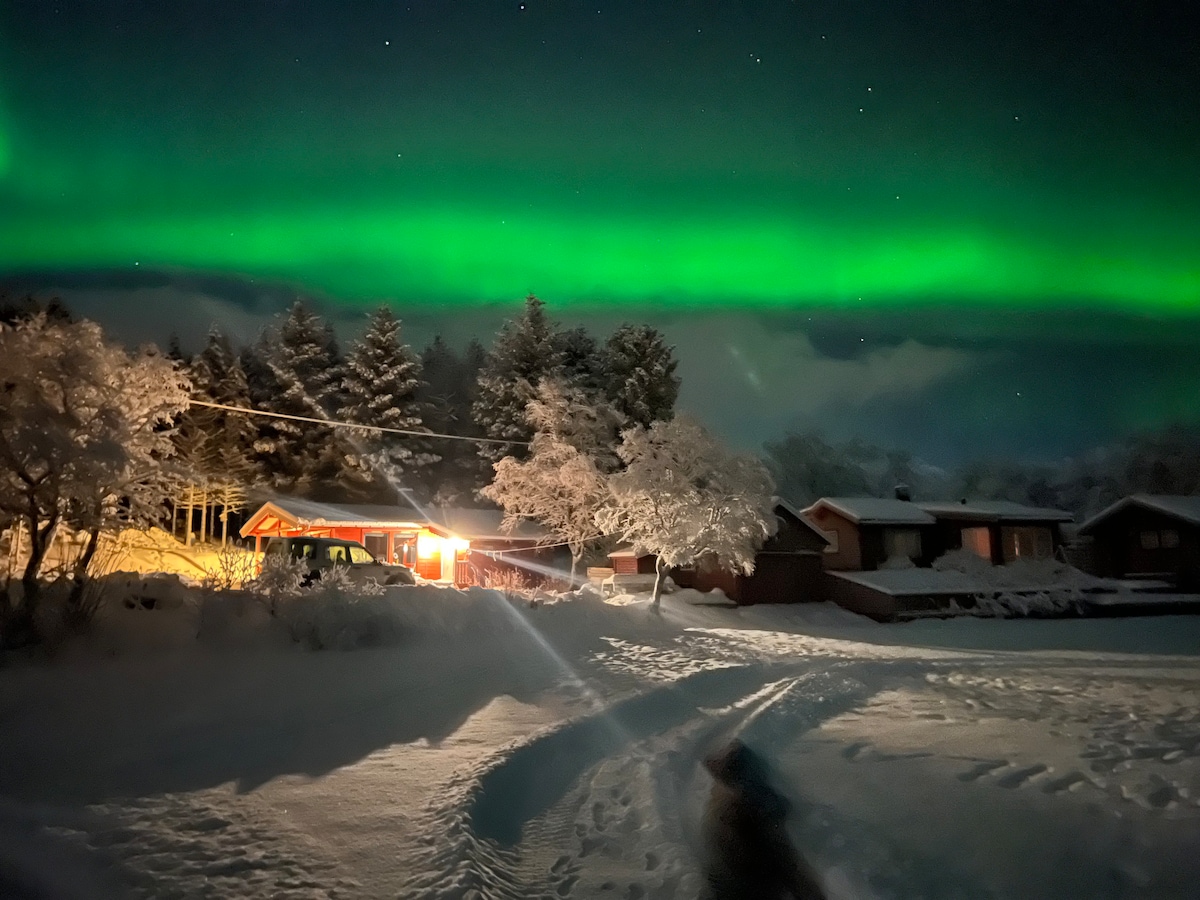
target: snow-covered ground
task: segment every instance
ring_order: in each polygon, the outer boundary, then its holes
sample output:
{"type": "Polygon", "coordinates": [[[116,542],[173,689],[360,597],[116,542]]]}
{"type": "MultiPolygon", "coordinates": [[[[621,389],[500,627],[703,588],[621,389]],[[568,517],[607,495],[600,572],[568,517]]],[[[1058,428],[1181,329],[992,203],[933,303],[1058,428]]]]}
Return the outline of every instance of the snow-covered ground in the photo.
{"type": "Polygon", "coordinates": [[[715,609],[668,596],[660,616],[637,600],[607,604],[588,594],[532,608],[492,592],[402,588],[358,605],[331,645],[382,644],[353,650],[306,651],[255,604],[231,597],[201,607],[173,596],[151,610],[112,602],[92,639],[63,647],[53,659],[17,659],[0,672],[0,896],[23,898],[185,897],[692,898],[698,893],[696,831],[708,784],[697,759],[735,733],[767,753],[796,806],[793,835],[822,872],[832,897],[1194,897],[1200,871],[1200,617],[1042,621],[957,619],[882,626],[825,605],[715,609]]]}

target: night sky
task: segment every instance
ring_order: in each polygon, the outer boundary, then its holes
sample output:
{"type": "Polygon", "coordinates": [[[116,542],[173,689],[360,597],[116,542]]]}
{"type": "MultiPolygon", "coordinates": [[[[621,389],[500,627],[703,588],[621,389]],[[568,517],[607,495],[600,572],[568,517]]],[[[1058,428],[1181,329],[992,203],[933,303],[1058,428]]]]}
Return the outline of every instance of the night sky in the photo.
{"type": "Polygon", "coordinates": [[[662,326],[683,358],[684,403],[740,444],[753,446],[790,425],[908,445],[936,461],[986,453],[1048,457],[1172,420],[1200,421],[1200,39],[1183,3],[985,2],[465,2],[13,2],[0,6],[0,269],[13,289],[51,289],[130,340],[219,322],[248,337],[299,290],[348,324],[367,306],[391,301],[419,342],[439,330],[459,339],[488,332],[532,290],[563,320],[608,329],[624,317],[662,326]]]}

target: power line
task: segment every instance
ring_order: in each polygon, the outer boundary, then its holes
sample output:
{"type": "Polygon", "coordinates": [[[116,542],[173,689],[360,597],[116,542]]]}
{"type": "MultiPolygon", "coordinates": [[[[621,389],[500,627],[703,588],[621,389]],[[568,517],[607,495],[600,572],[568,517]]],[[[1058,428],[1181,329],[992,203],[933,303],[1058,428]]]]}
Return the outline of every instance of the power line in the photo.
{"type": "Polygon", "coordinates": [[[374,425],[364,425],[334,420],[280,413],[269,411],[196,400],[190,400],[189,404],[245,414],[312,423],[332,427],[339,427],[357,430],[396,434],[409,436],[455,440],[477,443],[530,446],[529,442],[464,436],[433,432],[401,429],[374,425]]]}

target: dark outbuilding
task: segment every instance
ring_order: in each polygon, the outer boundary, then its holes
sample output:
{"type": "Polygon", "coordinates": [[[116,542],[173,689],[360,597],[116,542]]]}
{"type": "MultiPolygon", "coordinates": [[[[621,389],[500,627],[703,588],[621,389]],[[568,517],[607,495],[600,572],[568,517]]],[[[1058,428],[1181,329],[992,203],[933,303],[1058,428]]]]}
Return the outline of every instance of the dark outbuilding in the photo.
{"type": "Polygon", "coordinates": [[[1200,591],[1200,496],[1136,494],[1122,499],[1090,519],[1080,527],[1079,534],[1094,541],[1090,557],[1096,574],[1104,577],[1164,580],[1181,590],[1200,591]]]}

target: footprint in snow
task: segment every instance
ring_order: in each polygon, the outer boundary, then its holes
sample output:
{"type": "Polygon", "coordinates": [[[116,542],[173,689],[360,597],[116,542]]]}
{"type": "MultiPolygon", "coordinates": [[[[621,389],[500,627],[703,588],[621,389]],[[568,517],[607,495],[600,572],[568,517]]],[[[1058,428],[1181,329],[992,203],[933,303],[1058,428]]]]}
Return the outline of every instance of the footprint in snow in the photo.
{"type": "Polygon", "coordinates": [[[997,784],[1002,787],[1008,789],[1020,788],[1041,775],[1049,773],[1051,769],[1044,764],[1036,764],[1012,772],[998,779],[997,784]]]}
{"type": "Polygon", "coordinates": [[[1087,777],[1077,771],[1073,771],[1050,781],[1045,784],[1043,791],[1048,794],[1057,794],[1081,789],[1087,782],[1087,777]]]}
{"type": "Polygon", "coordinates": [[[856,761],[869,750],[870,745],[865,742],[855,742],[842,751],[842,756],[846,759],[852,761],[856,761]]]}
{"type": "Polygon", "coordinates": [[[957,776],[960,781],[969,783],[975,781],[1000,769],[1007,768],[1010,764],[1007,760],[993,760],[983,762],[978,764],[968,771],[957,776]]]}

